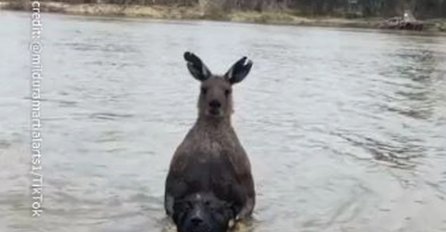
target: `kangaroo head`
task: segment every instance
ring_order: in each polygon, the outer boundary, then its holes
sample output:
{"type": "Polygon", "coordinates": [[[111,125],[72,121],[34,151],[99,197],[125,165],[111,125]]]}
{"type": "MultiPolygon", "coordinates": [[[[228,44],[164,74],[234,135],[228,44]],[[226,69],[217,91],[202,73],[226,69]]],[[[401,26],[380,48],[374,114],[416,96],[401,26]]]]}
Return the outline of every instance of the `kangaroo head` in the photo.
{"type": "Polygon", "coordinates": [[[239,60],[223,75],[213,75],[211,72],[200,58],[194,54],[189,52],[185,52],[184,57],[187,62],[187,68],[193,77],[201,82],[201,89],[198,103],[199,113],[200,117],[222,118],[230,116],[233,110],[232,95],[232,85],[240,82],[248,75],[253,63],[245,57],[244,57],[239,60]]]}

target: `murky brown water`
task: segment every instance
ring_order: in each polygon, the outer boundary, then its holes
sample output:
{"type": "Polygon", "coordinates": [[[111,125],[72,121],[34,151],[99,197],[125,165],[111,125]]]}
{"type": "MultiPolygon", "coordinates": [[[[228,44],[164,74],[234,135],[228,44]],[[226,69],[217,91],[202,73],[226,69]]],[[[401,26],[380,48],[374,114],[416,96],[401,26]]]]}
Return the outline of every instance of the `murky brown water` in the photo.
{"type": "Polygon", "coordinates": [[[258,197],[253,221],[241,226],[240,231],[261,232],[325,231],[330,232],[385,232],[389,231],[420,232],[446,231],[446,37],[367,30],[252,25],[209,22],[175,22],[94,18],[53,15],[44,15],[44,42],[43,123],[44,215],[38,219],[30,219],[30,158],[28,129],[29,119],[29,57],[27,49],[29,30],[28,14],[0,11],[0,94],[0,232],[26,231],[111,232],[174,231],[165,217],[162,204],[165,174],[173,152],[195,119],[198,83],[189,76],[181,54],[186,50],[194,51],[204,58],[211,69],[222,72],[240,56],[247,55],[255,62],[250,77],[234,89],[236,109],[233,122],[252,162],[258,197]]]}

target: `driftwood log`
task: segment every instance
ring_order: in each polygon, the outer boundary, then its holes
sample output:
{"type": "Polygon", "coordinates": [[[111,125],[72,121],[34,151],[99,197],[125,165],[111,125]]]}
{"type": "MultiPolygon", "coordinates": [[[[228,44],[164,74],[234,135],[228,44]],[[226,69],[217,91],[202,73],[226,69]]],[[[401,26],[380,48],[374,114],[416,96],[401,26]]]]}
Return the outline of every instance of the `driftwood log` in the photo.
{"type": "Polygon", "coordinates": [[[421,31],[424,27],[424,23],[418,20],[414,17],[410,11],[406,11],[403,17],[393,17],[386,20],[380,25],[380,28],[388,29],[409,30],[421,31]]]}

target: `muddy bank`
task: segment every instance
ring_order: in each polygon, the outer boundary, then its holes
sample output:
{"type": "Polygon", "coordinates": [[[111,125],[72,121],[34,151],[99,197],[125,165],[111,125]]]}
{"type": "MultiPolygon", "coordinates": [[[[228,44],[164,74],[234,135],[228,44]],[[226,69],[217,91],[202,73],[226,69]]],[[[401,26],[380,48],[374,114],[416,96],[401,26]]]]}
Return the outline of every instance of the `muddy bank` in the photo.
{"type": "MultiPolygon", "coordinates": [[[[70,4],[58,2],[41,2],[40,10],[43,12],[56,13],[61,13],[79,15],[102,16],[117,16],[140,17],[147,17],[161,19],[196,19],[201,18],[201,16],[198,8],[155,6],[144,6],[134,5],[124,6],[112,4],[70,4]]],[[[28,4],[23,5],[22,3],[16,2],[0,2],[0,8],[8,10],[31,10],[28,4]]]]}
{"type": "MultiPolygon", "coordinates": [[[[292,25],[322,26],[333,27],[375,28],[379,28],[384,19],[380,18],[361,18],[353,19],[324,17],[304,17],[297,15],[292,12],[271,12],[239,11],[226,12],[216,11],[207,11],[198,6],[193,7],[175,6],[152,6],[130,5],[126,6],[111,4],[71,4],[56,2],[41,2],[41,12],[61,13],[77,15],[102,16],[148,17],[149,18],[159,19],[194,20],[198,19],[253,23],[269,24],[292,25]]],[[[441,31],[446,33],[446,19],[438,19],[436,20],[425,21],[425,30],[436,32],[441,31]]],[[[29,10],[29,4],[25,4],[18,2],[0,2],[0,9],[9,10],[29,10]]]]}

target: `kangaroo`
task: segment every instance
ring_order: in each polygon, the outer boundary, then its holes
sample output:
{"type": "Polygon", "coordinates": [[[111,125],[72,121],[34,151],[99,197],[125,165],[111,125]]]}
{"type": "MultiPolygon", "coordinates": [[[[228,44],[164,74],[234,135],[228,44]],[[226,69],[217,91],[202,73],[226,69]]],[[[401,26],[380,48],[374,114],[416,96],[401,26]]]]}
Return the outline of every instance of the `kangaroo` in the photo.
{"type": "Polygon", "coordinates": [[[187,62],[187,67],[191,75],[201,83],[201,89],[198,101],[198,117],[195,123],[175,152],[171,162],[165,185],[165,200],[164,204],[167,215],[172,218],[179,232],[227,232],[230,222],[237,221],[251,215],[255,204],[255,191],[250,162],[247,155],[238,138],[231,124],[231,115],[233,111],[232,86],[240,82],[248,75],[253,63],[245,57],[239,60],[223,75],[213,75],[199,57],[192,53],[184,52],[184,58],[187,62]]]}

